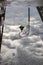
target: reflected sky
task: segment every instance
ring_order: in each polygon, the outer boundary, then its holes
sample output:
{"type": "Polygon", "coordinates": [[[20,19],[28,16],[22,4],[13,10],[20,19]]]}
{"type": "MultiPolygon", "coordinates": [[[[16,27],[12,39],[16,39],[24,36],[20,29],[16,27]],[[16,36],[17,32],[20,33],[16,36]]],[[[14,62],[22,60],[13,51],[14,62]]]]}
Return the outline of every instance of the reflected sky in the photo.
{"type": "Polygon", "coordinates": [[[6,20],[5,24],[8,24],[13,25],[11,24],[15,25],[19,24],[20,25],[25,25],[23,26],[27,25],[28,21],[28,8],[26,7],[17,7],[10,5],[12,6],[7,7],[6,12],[6,18],[5,22],[6,20]],[[12,21],[11,23],[9,22],[12,21]]]}
{"type": "Polygon", "coordinates": [[[31,64],[35,65],[39,65],[37,64],[43,65],[43,40],[41,40],[41,35],[37,33],[42,32],[43,32],[43,23],[42,23],[39,15],[36,9],[37,8],[33,8],[31,7],[30,11],[31,9],[30,14],[31,12],[30,16],[31,14],[31,20],[30,24],[31,30],[30,31],[30,35],[29,35],[25,37],[21,37],[19,33],[20,32],[19,25],[25,25],[25,27],[26,27],[28,20],[28,8],[26,7],[20,7],[16,6],[15,8],[15,6],[12,2],[11,6],[7,7],[6,12],[6,18],[4,24],[4,31],[3,35],[2,50],[1,52],[2,56],[1,54],[2,58],[2,62],[1,60],[2,64],[3,65],[12,65],[10,64],[17,65],[29,65],[27,64],[33,65],[31,64]]]}

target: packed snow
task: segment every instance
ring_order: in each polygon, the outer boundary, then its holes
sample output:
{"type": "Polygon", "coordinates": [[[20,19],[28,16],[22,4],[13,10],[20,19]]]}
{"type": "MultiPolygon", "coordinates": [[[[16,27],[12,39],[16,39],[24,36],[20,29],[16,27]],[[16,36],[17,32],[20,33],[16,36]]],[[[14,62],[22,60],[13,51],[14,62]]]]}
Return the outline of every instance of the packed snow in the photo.
{"type": "Polygon", "coordinates": [[[43,65],[43,24],[38,13],[37,9],[34,7],[30,7],[30,23],[28,26],[28,18],[26,17],[28,17],[27,13],[28,15],[28,10],[26,11],[27,8],[22,8],[21,6],[21,10],[18,6],[18,8],[11,7],[13,8],[12,13],[10,12],[11,8],[8,7],[6,13],[6,19],[4,24],[5,24],[4,28],[3,39],[1,51],[1,59],[0,64],[3,65],[43,65]],[[24,28],[22,32],[21,31],[19,28],[20,25],[24,25],[24,28]],[[28,28],[29,25],[30,28],[28,28]],[[10,17],[11,15],[11,19],[10,17]],[[15,20],[14,18],[15,16],[15,20]]]}

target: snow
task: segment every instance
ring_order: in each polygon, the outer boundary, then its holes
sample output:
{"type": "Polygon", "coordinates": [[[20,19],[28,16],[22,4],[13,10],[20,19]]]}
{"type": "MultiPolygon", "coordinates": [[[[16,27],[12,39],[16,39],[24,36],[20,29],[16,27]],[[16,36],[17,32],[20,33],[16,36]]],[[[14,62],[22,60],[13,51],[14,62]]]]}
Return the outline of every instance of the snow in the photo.
{"type": "MultiPolygon", "coordinates": [[[[1,65],[43,65],[43,24],[37,11],[35,7],[31,7],[30,10],[30,17],[31,15],[30,20],[30,29],[28,29],[28,26],[26,22],[25,23],[27,25],[24,26],[24,30],[21,32],[19,28],[20,24],[22,25],[23,23],[24,25],[24,21],[26,17],[24,19],[22,22],[22,24],[21,23],[17,25],[16,22],[15,24],[12,19],[9,23],[9,24],[6,22],[10,20],[8,19],[6,19],[5,24],[3,36],[3,39],[1,53],[1,62],[0,60],[1,65]],[[12,25],[10,22],[13,22],[13,23],[12,25]],[[27,34],[28,31],[28,36],[27,34]]],[[[7,14],[6,15],[10,14],[10,12],[7,14]]],[[[18,22],[20,22],[19,19],[18,22]]],[[[23,11],[25,14],[24,10],[23,11]]],[[[17,23],[17,20],[16,21],[17,23]]]]}
{"type": "Polygon", "coordinates": [[[43,1],[41,0],[9,0],[14,3],[15,6],[27,6],[25,7],[34,6],[43,6],[43,1]]]}

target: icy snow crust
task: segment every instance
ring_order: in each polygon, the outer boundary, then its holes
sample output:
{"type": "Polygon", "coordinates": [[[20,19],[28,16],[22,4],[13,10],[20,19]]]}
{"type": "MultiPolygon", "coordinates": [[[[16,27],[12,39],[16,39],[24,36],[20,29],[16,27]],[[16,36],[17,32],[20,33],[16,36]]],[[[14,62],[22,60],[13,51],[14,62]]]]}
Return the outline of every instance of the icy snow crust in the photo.
{"type": "MultiPolygon", "coordinates": [[[[30,30],[27,30],[27,24],[25,27],[23,31],[21,32],[19,28],[20,25],[19,24],[17,25],[10,24],[12,25],[10,25],[6,23],[5,24],[3,36],[3,40],[1,54],[1,62],[0,60],[1,64],[2,65],[43,65],[43,24],[40,18],[36,9],[37,8],[30,8],[31,10],[30,9],[31,16],[30,21],[31,19],[30,24],[30,30]],[[27,32],[29,32],[28,36],[27,34],[26,36],[27,32]],[[26,34],[25,32],[26,30],[26,34]],[[35,13],[35,14],[34,15],[34,13],[35,13]],[[23,37],[23,35],[24,35],[24,36],[23,37]]],[[[5,23],[7,21],[6,19],[5,23]]],[[[12,20],[11,19],[11,21],[12,21],[12,20]]]]}

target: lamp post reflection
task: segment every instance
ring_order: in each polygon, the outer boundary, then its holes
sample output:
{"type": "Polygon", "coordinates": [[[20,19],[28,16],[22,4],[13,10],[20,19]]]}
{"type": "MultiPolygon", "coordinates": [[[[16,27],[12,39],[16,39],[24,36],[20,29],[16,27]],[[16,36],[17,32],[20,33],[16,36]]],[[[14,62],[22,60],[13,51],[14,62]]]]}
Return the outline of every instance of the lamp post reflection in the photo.
{"type": "Polygon", "coordinates": [[[2,7],[0,7],[0,53],[1,51],[1,46],[2,42],[3,30],[4,26],[5,14],[6,8],[2,7]]]}

